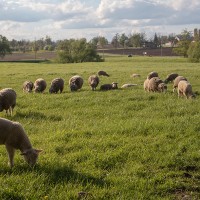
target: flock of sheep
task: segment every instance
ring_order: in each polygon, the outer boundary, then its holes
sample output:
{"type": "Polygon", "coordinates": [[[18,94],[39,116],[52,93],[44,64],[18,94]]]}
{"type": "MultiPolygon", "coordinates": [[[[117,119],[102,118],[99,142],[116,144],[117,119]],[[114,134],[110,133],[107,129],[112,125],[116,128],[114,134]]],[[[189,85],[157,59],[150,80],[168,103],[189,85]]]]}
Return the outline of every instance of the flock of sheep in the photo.
{"type": "MultiPolygon", "coordinates": [[[[43,150],[38,150],[33,148],[21,124],[0,117],[0,144],[5,144],[9,159],[10,167],[13,167],[14,163],[14,157],[15,149],[19,149],[24,157],[25,161],[31,166],[35,166],[39,153],[43,150]]],[[[167,89],[167,83],[174,81],[173,82],[173,91],[178,90],[178,96],[184,96],[187,98],[194,98],[195,96],[192,91],[192,87],[186,78],[175,73],[168,75],[166,79],[163,81],[160,79],[157,72],[152,72],[148,74],[147,78],[144,82],[143,86],[145,91],[152,92],[165,92],[167,89]]],[[[16,93],[13,89],[9,88],[4,89],[0,90],[0,112],[6,109],[6,114],[12,115],[14,108],[16,104],[16,93]]],[[[34,92],[44,92],[47,86],[46,80],[39,78],[34,83],[30,81],[25,81],[23,85],[23,92],[30,92],[34,90],[34,92]]],[[[71,91],[76,91],[82,88],[83,82],[83,78],[78,75],[69,78],[69,86],[71,91]]],[[[61,78],[55,78],[51,83],[49,93],[55,93],[62,92],[64,88],[64,80],[61,78]]],[[[93,91],[95,90],[99,83],[99,76],[109,76],[106,72],[102,71],[98,71],[98,75],[91,75],[88,79],[88,83],[93,91]]],[[[118,84],[114,82],[111,84],[104,84],[100,86],[100,90],[107,90],[118,89],[118,84]]],[[[137,85],[138,84],[124,84],[121,88],[125,88],[137,85]]],[[[134,77],[141,77],[137,73],[131,76],[134,77]]]]}

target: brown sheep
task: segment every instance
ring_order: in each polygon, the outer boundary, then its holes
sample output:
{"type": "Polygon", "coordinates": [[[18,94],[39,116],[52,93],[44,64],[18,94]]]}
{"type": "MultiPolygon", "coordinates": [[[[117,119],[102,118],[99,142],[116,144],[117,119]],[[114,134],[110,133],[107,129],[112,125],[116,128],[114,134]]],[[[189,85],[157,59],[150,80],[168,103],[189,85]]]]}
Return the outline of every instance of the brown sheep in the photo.
{"type": "Polygon", "coordinates": [[[98,71],[97,75],[98,74],[100,76],[105,76],[109,77],[109,73],[108,75],[105,71],[100,70],[102,71],[98,71]]]}
{"type": "Polygon", "coordinates": [[[88,79],[88,83],[93,91],[96,90],[97,85],[98,87],[99,81],[99,77],[96,75],[91,75],[88,79]]]}
{"type": "Polygon", "coordinates": [[[148,89],[149,93],[150,91],[155,92],[162,92],[166,91],[166,86],[161,79],[157,77],[154,77],[150,79],[148,83],[148,89]]]}
{"type": "Polygon", "coordinates": [[[64,80],[61,78],[56,78],[52,80],[50,90],[49,88],[49,93],[58,93],[59,90],[61,94],[64,88],[64,80]]]}
{"type": "Polygon", "coordinates": [[[34,83],[34,91],[38,93],[40,93],[44,92],[45,88],[46,90],[47,85],[45,80],[41,78],[37,79],[34,83]]]}
{"type": "Polygon", "coordinates": [[[172,73],[168,75],[164,81],[165,84],[166,82],[166,84],[175,80],[176,77],[178,77],[178,74],[176,73],[172,73]]]}
{"type": "Polygon", "coordinates": [[[192,91],[192,87],[191,85],[188,81],[182,80],[180,82],[179,80],[178,87],[178,97],[183,96],[184,96],[188,99],[189,98],[194,98],[195,96],[193,92],[192,91]]]}
{"type": "Polygon", "coordinates": [[[77,75],[74,76],[69,79],[69,84],[71,92],[72,91],[77,91],[77,90],[82,88],[83,82],[83,78],[81,76],[77,75]]]}
{"type": "Polygon", "coordinates": [[[3,143],[6,147],[7,152],[8,154],[10,167],[12,168],[14,165],[14,159],[15,149],[19,149],[21,151],[21,155],[23,155],[25,160],[30,166],[34,166],[35,165],[38,158],[38,155],[42,150],[33,149],[29,139],[20,123],[11,121],[3,118],[0,118],[0,144],[3,145],[3,143]]]}
{"type": "Polygon", "coordinates": [[[23,84],[23,92],[30,92],[28,93],[32,92],[34,86],[33,82],[29,81],[25,81],[23,84]]]}
{"type": "Polygon", "coordinates": [[[8,111],[11,116],[12,116],[14,107],[16,106],[16,99],[17,95],[15,91],[13,89],[9,88],[5,88],[5,89],[0,90],[0,112],[3,112],[1,111],[6,110],[6,114],[8,115],[8,111]]]}

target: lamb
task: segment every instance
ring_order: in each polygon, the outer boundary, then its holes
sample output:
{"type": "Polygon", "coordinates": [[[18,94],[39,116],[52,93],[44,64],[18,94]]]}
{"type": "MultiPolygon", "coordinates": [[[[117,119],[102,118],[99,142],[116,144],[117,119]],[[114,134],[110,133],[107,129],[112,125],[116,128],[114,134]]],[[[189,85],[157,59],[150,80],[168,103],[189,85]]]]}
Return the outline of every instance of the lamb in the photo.
{"type": "Polygon", "coordinates": [[[127,83],[129,84],[125,84],[120,87],[123,88],[128,88],[133,86],[137,86],[137,84],[131,84],[127,83]]]}
{"type": "Polygon", "coordinates": [[[84,82],[82,77],[78,75],[74,75],[76,76],[71,77],[69,81],[70,90],[73,91],[77,91],[77,90],[82,88],[83,82],[84,82]]]}
{"type": "Polygon", "coordinates": [[[178,74],[176,73],[172,73],[168,75],[164,81],[165,84],[166,82],[166,84],[175,80],[176,77],[178,77],[178,74]]]}
{"type": "Polygon", "coordinates": [[[98,75],[100,76],[103,75],[101,76],[105,76],[109,77],[109,73],[108,75],[105,71],[98,71],[98,75]]]}
{"type": "Polygon", "coordinates": [[[105,84],[101,85],[100,90],[105,90],[118,89],[118,83],[114,82],[111,84],[105,84]]]}
{"type": "Polygon", "coordinates": [[[162,92],[166,91],[167,87],[160,78],[156,77],[154,77],[150,79],[148,83],[148,89],[149,93],[150,91],[155,92],[162,92]]]}
{"type": "Polygon", "coordinates": [[[140,75],[138,74],[132,74],[131,77],[133,78],[140,77],[140,75]]]}
{"type": "Polygon", "coordinates": [[[40,78],[38,79],[34,82],[34,91],[38,93],[40,93],[44,92],[45,88],[46,90],[47,85],[46,81],[44,79],[40,78]]]}
{"type": "Polygon", "coordinates": [[[151,72],[147,75],[147,79],[149,79],[149,80],[154,77],[158,77],[158,73],[156,72],[151,72]]]}
{"type": "Polygon", "coordinates": [[[61,94],[64,88],[64,80],[61,78],[56,78],[52,80],[50,90],[49,88],[49,93],[58,93],[59,90],[61,94]]]}
{"type": "Polygon", "coordinates": [[[188,99],[189,98],[195,98],[195,96],[193,92],[192,91],[192,87],[191,85],[188,81],[182,80],[180,82],[179,80],[178,87],[178,97],[183,96],[184,96],[188,99]]]}
{"type": "Polygon", "coordinates": [[[20,123],[11,121],[3,118],[0,118],[0,145],[1,145],[5,144],[9,159],[9,164],[11,168],[14,166],[14,158],[15,150],[18,149],[21,151],[21,155],[23,155],[26,162],[32,167],[35,165],[39,154],[42,150],[33,149],[29,139],[20,123]]]}
{"type": "Polygon", "coordinates": [[[34,82],[29,81],[25,81],[23,84],[23,92],[28,92],[28,93],[32,92],[34,84],[32,83],[34,82]]]}
{"type": "Polygon", "coordinates": [[[185,77],[181,76],[177,76],[174,81],[173,87],[173,91],[174,93],[177,88],[178,86],[178,83],[182,80],[188,81],[187,80],[185,77]]]}
{"type": "Polygon", "coordinates": [[[93,91],[96,90],[97,85],[98,87],[99,81],[99,77],[96,75],[91,75],[88,79],[88,83],[93,91]]]}
{"type": "Polygon", "coordinates": [[[7,88],[0,90],[0,112],[3,112],[1,111],[6,110],[6,114],[8,114],[8,110],[11,117],[12,116],[14,107],[16,106],[16,99],[17,95],[15,91],[11,88],[7,88]]]}

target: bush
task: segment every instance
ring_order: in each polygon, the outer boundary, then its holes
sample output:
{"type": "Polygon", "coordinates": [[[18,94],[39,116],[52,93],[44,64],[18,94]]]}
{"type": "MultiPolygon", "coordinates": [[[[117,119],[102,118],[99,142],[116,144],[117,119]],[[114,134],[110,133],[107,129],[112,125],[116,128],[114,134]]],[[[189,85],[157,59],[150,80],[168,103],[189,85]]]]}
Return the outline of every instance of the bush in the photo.
{"type": "Polygon", "coordinates": [[[193,42],[191,43],[187,52],[188,56],[190,62],[199,62],[200,60],[200,42],[198,41],[193,42]]]}

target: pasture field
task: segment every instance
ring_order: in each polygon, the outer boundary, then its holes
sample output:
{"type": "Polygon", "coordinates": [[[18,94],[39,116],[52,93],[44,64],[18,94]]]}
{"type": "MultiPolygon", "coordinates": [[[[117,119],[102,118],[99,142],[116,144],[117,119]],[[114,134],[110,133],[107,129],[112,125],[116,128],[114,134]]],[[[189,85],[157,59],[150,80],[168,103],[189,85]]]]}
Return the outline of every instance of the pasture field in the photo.
{"type": "Polygon", "coordinates": [[[0,88],[11,87],[17,92],[17,102],[13,116],[6,116],[5,111],[0,113],[0,117],[7,118],[21,123],[35,148],[43,149],[36,166],[31,169],[26,163],[18,150],[15,155],[15,165],[11,171],[7,164],[8,160],[5,146],[0,145],[0,199],[10,200],[49,199],[53,200],[78,199],[149,200],[166,199],[200,199],[200,102],[199,98],[200,88],[200,64],[187,63],[184,58],[156,57],[139,57],[107,56],[105,62],[97,63],[64,64],[48,63],[0,63],[0,88]],[[157,71],[161,79],[165,79],[168,73],[176,72],[188,78],[193,87],[193,91],[197,93],[197,99],[178,98],[177,93],[172,93],[172,83],[168,83],[168,90],[166,94],[156,93],[146,93],[143,89],[143,82],[150,71],[157,71]],[[99,90],[99,85],[96,91],[91,91],[87,81],[89,76],[99,70],[105,70],[111,77],[100,77],[100,84],[118,82],[120,88],[124,83],[135,83],[140,84],[135,87],[104,92],[99,90]],[[34,81],[38,78],[44,78],[48,85],[44,94],[22,93],[22,83],[26,80],[34,81]],[[75,74],[81,75],[84,79],[84,85],[80,91],[71,93],[68,86],[68,79],[75,74]],[[66,81],[63,94],[49,94],[48,90],[52,79],[60,77],[66,81]],[[142,76],[134,79],[129,76],[135,72],[142,76]],[[79,198],[77,193],[86,192],[79,198]]]}

